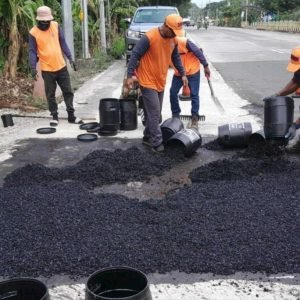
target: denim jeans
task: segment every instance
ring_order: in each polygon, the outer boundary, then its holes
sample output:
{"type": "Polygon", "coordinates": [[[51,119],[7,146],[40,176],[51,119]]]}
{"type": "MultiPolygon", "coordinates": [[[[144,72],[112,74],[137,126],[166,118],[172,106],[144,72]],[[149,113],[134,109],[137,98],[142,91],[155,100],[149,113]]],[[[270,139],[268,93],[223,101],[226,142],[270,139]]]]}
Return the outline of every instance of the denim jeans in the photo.
{"type": "MultiPolygon", "coordinates": [[[[197,73],[187,76],[191,95],[191,112],[192,116],[195,115],[199,116],[200,102],[199,96],[200,80],[200,71],[197,72],[197,73]]],[[[176,76],[174,75],[173,77],[171,86],[170,91],[170,100],[172,115],[180,115],[181,111],[179,103],[178,94],[180,90],[183,85],[182,78],[181,76],[176,76]]]]}

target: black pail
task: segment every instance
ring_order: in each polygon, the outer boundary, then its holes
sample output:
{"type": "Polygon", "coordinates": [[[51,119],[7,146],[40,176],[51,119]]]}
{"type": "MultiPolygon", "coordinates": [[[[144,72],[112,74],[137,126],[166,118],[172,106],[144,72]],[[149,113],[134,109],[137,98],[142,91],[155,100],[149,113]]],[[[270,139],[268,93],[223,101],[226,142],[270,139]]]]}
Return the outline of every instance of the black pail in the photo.
{"type": "Polygon", "coordinates": [[[182,121],[178,118],[170,118],[166,120],[161,124],[161,129],[163,138],[163,142],[165,143],[176,133],[185,128],[182,121]]]}
{"type": "Polygon", "coordinates": [[[294,114],[294,101],[291,97],[277,96],[274,97],[266,98],[264,100],[264,131],[266,139],[279,139],[284,137],[293,122],[294,114]]]}
{"type": "Polygon", "coordinates": [[[13,120],[12,114],[4,114],[2,115],[1,116],[1,117],[3,124],[4,127],[12,126],[14,125],[13,120]]]}
{"type": "Polygon", "coordinates": [[[114,132],[120,129],[120,111],[119,100],[114,98],[105,98],[100,100],[99,106],[100,116],[100,126],[103,130],[108,131],[114,131],[114,132]]]}
{"type": "Polygon", "coordinates": [[[0,299],[3,300],[50,300],[50,298],[47,287],[45,284],[38,280],[29,278],[22,278],[18,279],[13,279],[1,282],[0,283],[0,299]]]}
{"type": "Polygon", "coordinates": [[[128,267],[113,267],[100,270],[94,273],[88,278],[86,286],[85,300],[96,300],[115,299],[138,300],[152,300],[152,298],[147,278],[145,274],[138,270],[128,267]]]}
{"type": "Polygon", "coordinates": [[[166,146],[171,147],[175,144],[179,144],[183,148],[183,152],[186,157],[190,156],[201,146],[202,140],[200,133],[195,129],[193,128],[189,128],[187,129],[183,129],[174,134],[167,142],[166,146]]]}
{"type": "Polygon", "coordinates": [[[227,146],[246,147],[248,144],[248,140],[250,136],[252,133],[252,128],[251,123],[247,122],[242,122],[244,123],[231,123],[223,125],[218,127],[218,142],[220,145],[227,146]]]}
{"type": "Polygon", "coordinates": [[[120,115],[121,119],[120,128],[122,130],[135,130],[137,127],[137,121],[138,123],[137,114],[137,104],[135,99],[121,99],[119,100],[120,108],[120,115]]]}

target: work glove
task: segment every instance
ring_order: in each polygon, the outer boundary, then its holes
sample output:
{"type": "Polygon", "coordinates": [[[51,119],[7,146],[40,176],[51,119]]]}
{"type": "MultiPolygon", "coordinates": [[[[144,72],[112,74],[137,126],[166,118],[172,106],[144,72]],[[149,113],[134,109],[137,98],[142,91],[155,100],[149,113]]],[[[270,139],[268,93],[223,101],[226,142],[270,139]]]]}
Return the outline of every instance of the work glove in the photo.
{"type": "Polygon", "coordinates": [[[206,66],[205,68],[204,66],[204,71],[206,78],[208,78],[209,80],[210,76],[210,70],[208,66],[206,66]]]}
{"type": "Polygon", "coordinates": [[[77,71],[78,69],[76,64],[75,61],[70,61],[71,66],[74,71],[77,71]]]}
{"type": "Polygon", "coordinates": [[[184,75],[183,77],[182,75],[183,86],[188,86],[188,79],[186,75],[184,75]]]}
{"type": "Polygon", "coordinates": [[[297,127],[295,123],[294,123],[289,127],[288,131],[285,136],[286,139],[290,140],[294,138],[296,134],[297,127]]]}
{"type": "Polygon", "coordinates": [[[36,69],[32,69],[31,71],[31,75],[34,80],[37,81],[38,79],[38,73],[36,69]]]}

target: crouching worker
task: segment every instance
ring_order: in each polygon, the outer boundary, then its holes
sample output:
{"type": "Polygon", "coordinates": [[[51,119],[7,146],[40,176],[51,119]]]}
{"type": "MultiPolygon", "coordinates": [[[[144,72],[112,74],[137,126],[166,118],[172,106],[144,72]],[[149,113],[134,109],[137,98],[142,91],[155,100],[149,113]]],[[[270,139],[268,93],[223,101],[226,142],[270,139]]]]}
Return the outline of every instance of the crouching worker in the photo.
{"type": "Polygon", "coordinates": [[[74,95],[71,86],[69,74],[63,54],[68,58],[73,69],[76,71],[76,66],[64,37],[61,27],[53,19],[52,13],[50,8],[46,6],[42,6],[37,9],[37,25],[30,30],[29,39],[29,60],[31,68],[32,76],[37,81],[37,69],[36,71],[37,62],[39,62],[44,83],[46,96],[49,110],[53,120],[51,120],[50,125],[53,126],[58,126],[58,104],[57,106],[55,95],[57,84],[59,85],[62,91],[65,104],[68,115],[68,122],[78,124],[83,123],[81,119],[76,117],[74,113],[73,100],[74,95]]]}
{"type": "MultiPolygon", "coordinates": [[[[291,94],[299,90],[300,86],[300,45],[293,49],[291,54],[289,64],[288,62],[287,70],[294,73],[292,79],[288,82],[286,86],[274,95],[281,96],[286,96],[291,94]]],[[[300,152],[300,116],[299,118],[292,124],[287,133],[285,137],[289,139],[289,143],[286,147],[287,150],[293,152],[300,152]]]]}

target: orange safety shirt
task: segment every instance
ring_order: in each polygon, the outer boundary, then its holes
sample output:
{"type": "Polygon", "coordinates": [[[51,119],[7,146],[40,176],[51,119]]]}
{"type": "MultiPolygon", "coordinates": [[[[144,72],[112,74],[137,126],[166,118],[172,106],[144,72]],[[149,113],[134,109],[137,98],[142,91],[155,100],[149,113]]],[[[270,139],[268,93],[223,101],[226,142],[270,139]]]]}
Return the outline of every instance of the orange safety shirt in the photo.
{"type": "MultiPolygon", "coordinates": [[[[185,37],[177,37],[178,47],[178,51],[180,55],[183,67],[184,67],[187,76],[194,74],[200,70],[201,63],[200,62],[198,58],[191,52],[187,49],[187,38],[185,37]]],[[[180,76],[180,75],[178,71],[174,66],[175,74],[176,76],[180,76]]]]}
{"type": "Polygon", "coordinates": [[[146,33],[146,35],[149,40],[149,48],[140,60],[137,70],[138,79],[141,86],[153,89],[159,92],[163,91],[165,87],[168,69],[171,63],[171,59],[172,53],[177,43],[176,38],[163,38],[160,33],[158,28],[154,28],[146,33]]]}
{"type": "Polygon", "coordinates": [[[36,39],[37,47],[37,52],[39,59],[40,66],[42,71],[47,71],[54,72],[59,70],[66,66],[66,64],[61,47],[59,39],[59,28],[57,22],[51,21],[49,29],[45,31],[39,30],[36,25],[30,30],[30,34],[36,39]]]}

